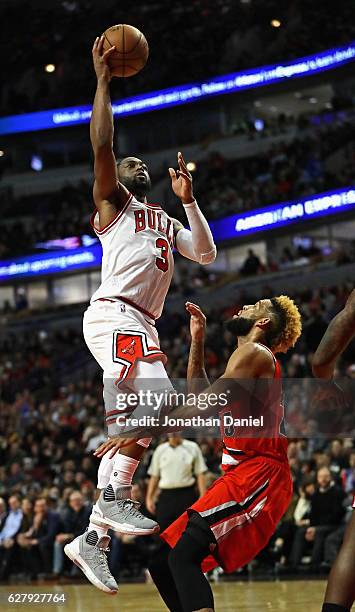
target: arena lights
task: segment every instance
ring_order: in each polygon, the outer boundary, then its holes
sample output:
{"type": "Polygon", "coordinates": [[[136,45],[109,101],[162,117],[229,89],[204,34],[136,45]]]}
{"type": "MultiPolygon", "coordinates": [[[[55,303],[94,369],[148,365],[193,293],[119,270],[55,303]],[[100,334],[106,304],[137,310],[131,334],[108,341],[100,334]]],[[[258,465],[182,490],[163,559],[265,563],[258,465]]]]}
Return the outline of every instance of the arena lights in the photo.
{"type": "Polygon", "coordinates": [[[54,64],[53,64],[50,63],[45,66],[45,71],[48,73],[54,73],[56,68],[54,64]]]}
{"type": "Polygon", "coordinates": [[[313,196],[274,205],[242,214],[234,215],[209,223],[216,242],[232,239],[237,237],[275,229],[288,225],[293,224],[348,211],[355,211],[355,187],[348,187],[318,194],[313,196]]]}
{"type": "MultiPolygon", "coordinates": [[[[284,226],[308,221],[314,218],[325,217],[338,213],[349,211],[355,212],[355,187],[349,187],[318,194],[307,198],[277,204],[267,207],[231,216],[209,223],[216,243],[259,232],[272,230],[284,226]]],[[[14,279],[22,279],[27,277],[53,274],[96,268],[101,265],[102,252],[100,244],[93,244],[93,238],[86,236],[88,240],[84,242],[84,237],[72,237],[59,244],[58,240],[55,247],[69,250],[62,250],[50,253],[39,254],[0,262],[0,281],[8,282],[14,279]],[[72,245],[80,241],[91,246],[72,249],[72,245]]],[[[52,243],[51,245],[42,245],[46,248],[54,248],[52,243]]]]}
{"type": "Polygon", "coordinates": [[[41,156],[36,155],[32,155],[31,159],[30,164],[31,167],[34,171],[39,172],[43,170],[43,161],[41,157],[41,156]]]}
{"type": "Polygon", "coordinates": [[[81,248],[69,252],[65,251],[59,251],[55,254],[49,253],[28,256],[6,261],[0,261],[0,281],[35,276],[50,274],[54,274],[74,271],[78,269],[83,269],[101,265],[102,251],[100,244],[89,248],[81,248]]]}
{"type": "MultiPolygon", "coordinates": [[[[301,77],[308,76],[355,61],[355,41],[347,45],[280,64],[265,66],[217,77],[207,81],[168,88],[115,101],[112,106],[114,115],[120,117],[152,111],[192,102],[213,96],[232,93],[301,77]]],[[[0,119],[0,135],[7,134],[32,131],[88,123],[91,117],[92,105],[86,105],[25,114],[8,116],[0,119]]]]}
{"type": "Polygon", "coordinates": [[[272,19],[271,22],[271,26],[275,28],[279,28],[281,26],[281,22],[277,19],[272,19]]]}
{"type": "Polygon", "coordinates": [[[194,172],[196,171],[196,167],[197,167],[195,162],[193,161],[189,161],[191,162],[188,162],[186,166],[189,171],[190,172],[194,172]]]}

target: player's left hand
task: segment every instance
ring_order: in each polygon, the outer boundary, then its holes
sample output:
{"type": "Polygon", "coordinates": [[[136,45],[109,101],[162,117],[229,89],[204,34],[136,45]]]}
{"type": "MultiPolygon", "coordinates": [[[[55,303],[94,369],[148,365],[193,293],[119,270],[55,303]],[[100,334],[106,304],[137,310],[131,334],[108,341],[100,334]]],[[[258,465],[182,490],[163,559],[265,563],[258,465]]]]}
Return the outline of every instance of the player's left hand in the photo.
{"type": "Polygon", "coordinates": [[[135,438],[124,438],[117,436],[113,436],[99,446],[93,454],[98,458],[102,458],[107,452],[111,451],[110,455],[110,459],[114,457],[117,452],[122,448],[136,443],[135,438]]]}
{"type": "Polygon", "coordinates": [[[176,172],[173,168],[169,168],[169,173],[171,178],[172,184],[172,188],[176,196],[181,199],[183,204],[187,204],[193,202],[194,198],[192,184],[192,176],[187,167],[181,152],[178,152],[177,159],[179,168],[176,172]]]}

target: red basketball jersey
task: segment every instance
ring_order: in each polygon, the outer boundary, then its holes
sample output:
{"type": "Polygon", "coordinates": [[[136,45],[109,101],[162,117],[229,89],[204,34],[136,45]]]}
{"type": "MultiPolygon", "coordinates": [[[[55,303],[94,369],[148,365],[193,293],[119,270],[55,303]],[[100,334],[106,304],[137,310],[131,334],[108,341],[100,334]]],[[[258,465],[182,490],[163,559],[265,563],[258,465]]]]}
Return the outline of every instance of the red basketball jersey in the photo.
{"type": "Polygon", "coordinates": [[[237,402],[233,405],[227,407],[220,413],[221,423],[221,432],[223,443],[222,468],[225,472],[243,461],[252,457],[265,456],[287,462],[287,450],[288,444],[286,436],[282,433],[284,414],[284,408],[282,402],[282,388],[281,367],[275,356],[269,349],[265,347],[272,354],[275,364],[274,381],[266,394],[260,413],[256,414],[252,409],[250,416],[262,418],[263,424],[259,429],[247,427],[238,427],[233,424],[225,425],[224,416],[232,417],[229,421],[245,417],[248,410],[242,402],[237,402]],[[258,437],[258,432],[260,430],[260,437],[258,437]],[[242,437],[247,433],[248,437],[242,437]]]}

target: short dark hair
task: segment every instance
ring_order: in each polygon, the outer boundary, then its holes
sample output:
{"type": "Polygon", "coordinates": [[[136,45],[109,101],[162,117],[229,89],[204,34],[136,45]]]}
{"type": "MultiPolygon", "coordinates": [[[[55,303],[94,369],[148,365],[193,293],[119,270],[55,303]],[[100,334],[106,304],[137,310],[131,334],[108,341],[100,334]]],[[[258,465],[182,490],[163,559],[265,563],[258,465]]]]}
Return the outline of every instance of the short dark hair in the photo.
{"type": "Polygon", "coordinates": [[[20,494],[15,492],[16,493],[11,493],[8,498],[8,501],[11,497],[15,497],[19,503],[21,503],[21,499],[22,499],[20,494]]]}

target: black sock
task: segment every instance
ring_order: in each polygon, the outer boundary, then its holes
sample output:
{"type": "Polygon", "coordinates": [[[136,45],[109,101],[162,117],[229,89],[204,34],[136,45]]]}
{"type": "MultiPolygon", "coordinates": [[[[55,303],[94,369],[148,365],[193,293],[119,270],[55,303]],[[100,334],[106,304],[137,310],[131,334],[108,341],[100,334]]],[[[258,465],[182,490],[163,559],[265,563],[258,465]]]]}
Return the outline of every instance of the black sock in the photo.
{"type": "Polygon", "coordinates": [[[214,603],[213,594],[209,583],[202,571],[201,566],[202,560],[210,554],[210,543],[216,543],[214,536],[207,523],[198,513],[191,516],[187,527],[169,556],[169,564],[184,612],[191,612],[191,610],[198,610],[204,608],[214,609],[214,603]]]}
{"type": "Polygon", "coordinates": [[[322,608],[322,612],[350,612],[350,608],[346,608],[340,605],[329,603],[324,603],[322,608]]]}

